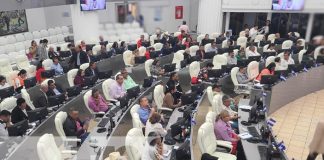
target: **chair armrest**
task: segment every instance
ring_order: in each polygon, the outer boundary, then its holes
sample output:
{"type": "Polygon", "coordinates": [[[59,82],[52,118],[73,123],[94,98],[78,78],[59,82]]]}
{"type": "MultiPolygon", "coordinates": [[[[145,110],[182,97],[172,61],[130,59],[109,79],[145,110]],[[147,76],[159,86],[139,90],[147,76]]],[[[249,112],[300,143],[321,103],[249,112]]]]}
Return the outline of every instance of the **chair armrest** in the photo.
{"type": "Polygon", "coordinates": [[[169,111],[172,112],[174,110],[169,108],[163,107],[157,110],[165,111],[169,111]]]}
{"type": "Polygon", "coordinates": [[[238,84],[235,86],[242,87],[248,87],[250,85],[244,84],[238,84]]]}
{"type": "Polygon", "coordinates": [[[113,103],[114,102],[118,102],[118,100],[114,99],[106,99],[109,101],[113,103]]]}
{"type": "Polygon", "coordinates": [[[217,141],[217,145],[227,147],[227,146],[231,148],[232,148],[232,143],[228,141],[218,140],[217,141]]]}
{"type": "Polygon", "coordinates": [[[104,112],[95,112],[96,115],[104,115],[106,113],[104,112]]]}
{"type": "Polygon", "coordinates": [[[62,150],[61,153],[64,154],[73,154],[73,155],[77,154],[77,151],[73,150],[62,150]]]}
{"type": "Polygon", "coordinates": [[[62,141],[69,142],[81,142],[81,139],[75,138],[67,138],[62,141]]]}

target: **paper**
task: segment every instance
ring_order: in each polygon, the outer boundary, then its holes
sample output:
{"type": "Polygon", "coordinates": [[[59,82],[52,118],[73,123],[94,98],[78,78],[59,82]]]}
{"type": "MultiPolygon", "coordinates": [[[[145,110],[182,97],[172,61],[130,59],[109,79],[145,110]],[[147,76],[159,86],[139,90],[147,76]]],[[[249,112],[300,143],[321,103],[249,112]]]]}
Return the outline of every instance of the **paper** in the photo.
{"type": "Polygon", "coordinates": [[[241,139],[248,139],[252,137],[252,135],[251,135],[247,132],[245,132],[238,135],[241,139]]]}
{"type": "Polygon", "coordinates": [[[239,109],[242,109],[251,110],[252,106],[246,105],[241,105],[240,104],[239,109]]]}

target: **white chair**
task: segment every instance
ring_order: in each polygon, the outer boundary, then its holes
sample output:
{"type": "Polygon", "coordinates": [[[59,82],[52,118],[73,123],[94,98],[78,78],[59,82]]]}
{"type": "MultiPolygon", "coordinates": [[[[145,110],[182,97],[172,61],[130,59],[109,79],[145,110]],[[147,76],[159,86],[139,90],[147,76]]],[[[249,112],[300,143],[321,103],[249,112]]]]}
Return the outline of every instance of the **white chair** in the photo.
{"type": "Polygon", "coordinates": [[[162,111],[168,111],[172,112],[173,110],[169,108],[163,107],[162,108],[163,102],[164,96],[165,96],[164,92],[164,88],[163,85],[159,85],[155,86],[153,95],[156,106],[157,106],[157,110],[161,112],[162,111]]]}
{"type": "Polygon", "coordinates": [[[241,45],[239,46],[246,48],[247,41],[247,37],[243,36],[245,37],[239,37],[237,40],[237,45],[241,45]]]}
{"type": "Polygon", "coordinates": [[[267,52],[269,45],[269,44],[265,45],[263,48],[263,52],[267,52]]]}
{"type": "Polygon", "coordinates": [[[133,66],[131,63],[133,56],[134,58],[132,51],[128,50],[124,52],[123,55],[123,59],[126,66],[133,66]]]}
{"type": "Polygon", "coordinates": [[[4,99],[3,99],[1,103],[0,104],[0,110],[7,110],[11,112],[17,105],[16,101],[18,100],[14,97],[9,97],[4,99]]]}
{"type": "Polygon", "coordinates": [[[227,40],[223,40],[225,41],[222,41],[222,48],[224,48],[228,47],[227,40]]]}
{"type": "Polygon", "coordinates": [[[17,42],[15,37],[12,35],[8,36],[7,37],[7,43],[9,44],[13,44],[17,42]]]}
{"type": "Polygon", "coordinates": [[[30,109],[34,110],[35,108],[35,107],[32,100],[31,101],[30,96],[26,89],[21,89],[21,94],[22,98],[24,98],[26,102],[26,103],[30,108],[30,109]]]}
{"type": "Polygon", "coordinates": [[[66,26],[62,26],[61,28],[64,35],[69,35],[70,33],[69,32],[69,28],[66,26]]]}
{"type": "Polygon", "coordinates": [[[317,58],[321,50],[324,49],[324,46],[320,46],[316,48],[314,52],[314,59],[317,60],[317,58]]]}
{"type": "Polygon", "coordinates": [[[214,65],[213,69],[221,69],[222,64],[223,65],[227,65],[227,57],[223,55],[215,55],[213,58],[213,65],[214,65]]]}
{"type": "Polygon", "coordinates": [[[146,60],[145,63],[145,70],[148,77],[152,76],[151,75],[151,71],[152,63],[155,61],[152,59],[148,59],[150,60],[146,60]]]}
{"type": "Polygon", "coordinates": [[[174,35],[174,37],[178,37],[181,33],[182,32],[175,32],[174,35]]]}
{"type": "Polygon", "coordinates": [[[33,39],[38,39],[42,38],[41,33],[38,31],[34,31],[32,32],[33,36],[33,39]]]}
{"type": "Polygon", "coordinates": [[[181,67],[181,61],[185,60],[184,59],[184,55],[182,54],[186,51],[182,50],[177,51],[175,54],[174,52],[174,56],[172,62],[172,63],[176,63],[176,69],[180,69],[181,67]]]}
{"type": "Polygon", "coordinates": [[[25,44],[23,42],[19,42],[14,44],[15,50],[16,52],[23,51],[21,50],[25,51],[26,49],[25,48],[25,44]]]}
{"type": "Polygon", "coordinates": [[[109,79],[105,80],[102,84],[102,88],[103,94],[106,100],[110,100],[114,99],[110,96],[110,87],[114,82],[115,84],[115,80],[111,79],[109,79]]]}
{"type": "MultiPolygon", "coordinates": [[[[10,73],[14,72],[13,71],[12,67],[10,63],[9,59],[5,58],[1,58],[0,61],[0,74],[6,77],[8,83],[12,83],[9,78],[10,73]]],[[[2,57],[4,56],[2,55],[1,55],[2,57]]]]}
{"type": "Polygon", "coordinates": [[[132,119],[133,128],[140,128],[140,129],[144,127],[144,126],[140,120],[138,112],[138,109],[141,107],[137,104],[136,104],[131,108],[130,112],[132,119]]]}
{"type": "Polygon", "coordinates": [[[279,53],[276,57],[280,57],[281,59],[284,58],[284,52],[279,53]]]}
{"type": "Polygon", "coordinates": [[[247,73],[249,78],[254,78],[258,76],[259,74],[259,62],[253,61],[249,63],[247,67],[247,73]]]}
{"type": "Polygon", "coordinates": [[[254,38],[254,42],[259,42],[263,40],[264,39],[264,35],[260,34],[262,35],[256,35],[255,40],[254,38]]]}
{"type": "Polygon", "coordinates": [[[49,32],[46,30],[41,30],[40,33],[42,38],[50,37],[49,36],[49,32]]]}
{"type": "Polygon", "coordinates": [[[15,48],[14,44],[8,44],[4,46],[7,53],[14,52],[16,51],[15,48]]]}
{"type": "Polygon", "coordinates": [[[211,107],[213,108],[211,108],[213,112],[214,112],[218,115],[222,110],[221,105],[222,107],[222,96],[221,94],[217,94],[213,96],[211,107]]]}
{"type": "Polygon", "coordinates": [[[51,66],[53,65],[53,61],[50,59],[45,59],[42,63],[43,66],[45,70],[51,70],[51,66]]]}
{"type": "Polygon", "coordinates": [[[21,42],[25,41],[25,36],[22,34],[16,34],[15,37],[17,42],[21,42]]]}
{"type": "Polygon", "coordinates": [[[275,43],[274,42],[276,38],[275,34],[269,34],[267,38],[268,41],[271,41],[271,43],[275,43]]]}
{"type": "Polygon", "coordinates": [[[57,35],[58,34],[63,34],[63,32],[61,28],[62,27],[56,27],[54,28],[57,35]]]}
{"type": "Polygon", "coordinates": [[[135,28],[139,28],[140,26],[140,24],[138,22],[134,21],[131,23],[131,27],[135,28]]]}
{"type": "Polygon", "coordinates": [[[207,43],[204,47],[204,50],[207,52],[208,49],[211,48],[211,43],[207,43]]]}
{"type": "Polygon", "coordinates": [[[105,26],[106,30],[111,30],[115,27],[110,23],[106,23],[105,26]]]}
{"type": "Polygon", "coordinates": [[[246,32],[245,31],[241,31],[239,34],[239,37],[246,37],[246,32]]]}
{"type": "Polygon", "coordinates": [[[0,46],[2,46],[6,45],[8,41],[7,38],[3,37],[0,37],[0,46]]]}
{"type": "Polygon", "coordinates": [[[158,35],[154,34],[149,37],[150,41],[150,45],[153,46],[154,44],[154,40],[158,39],[157,38],[157,36],[158,35]]]}
{"type": "Polygon", "coordinates": [[[56,33],[55,29],[51,28],[48,29],[49,36],[55,36],[56,34],[56,33]]]}
{"type": "Polygon", "coordinates": [[[63,34],[58,34],[56,37],[57,43],[65,43],[63,34]]]}
{"type": "Polygon", "coordinates": [[[157,51],[161,51],[162,47],[163,49],[163,44],[161,43],[157,43],[153,45],[154,50],[157,51]]]}
{"type": "Polygon", "coordinates": [[[114,26],[115,29],[119,29],[123,28],[122,24],[120,23],[115,23],[114,26]]]}
{"type": "Polygon", "coordinates": [[[293,41],[289,40],[285,40],[282,44],[282,49],[291,49],[292,45],[293,45],[293,41]]]}
{"type": "Polygon", "coordinates": [[[63,128],[63,124],[65,121],[67,117],[67,113],[62,111],[60,111],[55,115],[55,119],[54,121],[56,130],[58,134],[64,143],[69,142],[69,141],[72,142],[81,142],[81,140],[74,137],[66,137],[66,135],[63,128]]]}
{"type": "Polygon", "coordinates": [[[126,136],[125,141],[125,146],[127,155],[130,160],[141,160],[141,157],[145,143],[145,141],[146,141],[142,131],[142,129],[138,128],[131,128],[133,129],[129,130],[126,136]]]}
{"type": "Polygon", "coordinates": [[[19,55],[15,57],[16,64],[19,70],[24,69],[27,71],[28,77],[34,77],[36,73],[36,66],[32,65],[30,65],[29,61],[26,55],[19,55]]]}
{"type": "Polygon", "coordinates": [[[192,62],[189,66],[189,73],[191,78],[196,77],[198,77],[198,75],[200,71],[200,63],[196,61],[192,62]]]}
{"type": "Polygon", "coordinates": [[[219,37],[220,33],[214,32],[215,33],[211,33],[210,38],[213,39],[217,39],[215,38],[219,37]]]}
{"type": "Polygon", "coordinates": [[[275,61],[273,60],[277,57],[273,56],[269,56],[266,60],[265,67],[266,67],[271,63],[275,61]]]}
{"type": "Polygon", "coordinates": [[[73,87],[74,85],[74,79],[77,74],[78,70],[79,69],[72,69],[68,71],[67,74],[67,79],[70,87],[73,87]]]}
{"type": "Polygon", "coordinates": [[[80,69],[82,69],[83,71],[87,70],[85,69],[89,67],[89,63],[85,63],[81,65],[80,64],[80,69]]]}
{"type": "Polygon", "coordinates": [[[60,160],[68,158],[63,154],[69,155],[73,155],[77,154],[77,151],[71,150],[64,150],[60,151],[60,150],[56,144],[55,141],[53,134],[50,134],[46,133],[39,138],[37,144],[37,151],[38,159],[41,160],[60,160]]]}
{"type": "Polygon", "coordinates": [[[193,47],[192,45],[189,49],[190,55],[192,56],[196,56],[196,52],[199,50],[199,46],[195,45],[193,47]]]}
{"type": "Polygon", "coordinates": [[[25,40],[33,40],[33,38],[34,38],[32,33],[28,32],[24,33],[25,40]]]}
{"type": "Polygon", "coordinates": [[[95,112],[90,108],[88,103],[89,99],[92,94],[92,90],[88,90],[83,96],[84,103],[86,107],[92,115],[103,115],[106,113],[104,112],[95,112]]]}
{"type": "Polygon", "coordinates": [[[301,46],[303,46],[305,48],[306,41],[304,40],[306,39],[299,39],[296,41],[301,41],[301,46]]]}
{"type": "Polygon", "coordinates": [[[200,45],[202,41],[203,38],[204,40],[205,34],[201,34],[197,36],[197,41],[200,45]]]}
{"type": "Polygon", "coordinates": [[[238,94],[249,94],[250,92],[250,88],[248,84],[239,84],[236,76],[239,71],[239,68],[237,67],[235,67],[231,69],[231,79],[234,85],[234,92],[238,94]]]}
{"type": "Polygon", "coordinates": [[[0,55],[6,54],[6,50],[5,46],[0,46],[0,55]]]}
{"type": "Polygon", "coordinates": [[[142,46],[138,48],[139,52],[139,56],[145,56],[146,48],[147,47],[142,46]]]}
{"type": "Polygon", "coordinates": [[[294,32],[295,35],[298,39],[300,37],[300,33],[296,32],[294,32]]]}
{"type": "Polygon", "coordinates": [[[214,94],[213,93],[212,86],[208,86],[206,90],[207,94],[208,102],[209,100],[210,104],[211,106],[213,102],[213,98],[214,94]]]}
{"type": "Polygon", "coordinates": [[[197,140],[201,153],[207,153],[213,156],[217,157],[221,160],[236,160],[236,156],[233,155],[229,153],[219,152],[216,151],[217,147],[217,145],[220,146],[222,146],[231,150],[233,146],[228,144],[229,143],[220,143],[220,141],[217,141],[216,137],[214,133],[214,127],[212,123],[206,122],[202,124],[198,130],[197,140]]]}
{"type": "Polygon", "coordinates": [[[208,122],[214,124],[216,119],[217,115],[215,112],[211,111],[210,111],[206,114],[205,121],[206,122],[208,122]]]}
{"type": "Polygon", "coordinates": [[[308,51],[306,50],[301,50],[298,54],[298,59],[299,63],[301,63],[303,58],[303,55],[308,51]]]}
{"type": "Polygon", "coordinates": [[[97,55],[98,53],[101,49],[101,45],[95,45],[94,47],[93,45],[92,51],[93,55],[97,55]]]}

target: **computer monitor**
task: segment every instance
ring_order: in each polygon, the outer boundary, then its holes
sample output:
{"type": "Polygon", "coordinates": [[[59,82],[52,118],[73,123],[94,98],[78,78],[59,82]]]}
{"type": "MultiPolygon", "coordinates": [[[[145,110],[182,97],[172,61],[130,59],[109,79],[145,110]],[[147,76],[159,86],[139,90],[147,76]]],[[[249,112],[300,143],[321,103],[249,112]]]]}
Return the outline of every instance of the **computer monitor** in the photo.
{"type": "Polygon", "coordinates": [[[15,86],[11,86],[0,90],[0,98],[3,99],[7,98],[8,97],[13,96],[15,92],[14,87],[15,86]]]}
{"type": "Polygon", "coordinates": [[[237,62],[237,66],[240,67],[247,67],[249,63],[249,61],[245,59],[241,59],[243,60],[238,60],[237,62]]]}
{"type": "Polygon", "coordinates": [[[259,47],[264,47],[266,45],[271,44],[271,41],[260,41],[259,45],[261,46],[259,47]]]}
{"type": "Polygon", "coordinates": [[[150,58],[153,59],[159,57],[160,52],[156,51],[152,51],[151,53],[150,51],[150,58]]]}
{"type": "Polygon", "coordinates": [[[150,47],[150,42],[148,41],[144,41],[143,43],[142,41],[142,46],[147,47],[145,48],[150,47]]]}
{"type": "Polygon", "coordinates": [[[277,76],[275,75],[263,75],[262,74],[260,83],[263,84],[270,84],[270,85],[275,83],[276,81],[277,83],[277,76]]]}
{"type": "Polygon", "coordinates": [[[261,56],[249,56],[248,59],[250,62],[255,61],[259,62],[261,60],[261,56]]]}
{"type": "Polygon", "coordinates": [[[168,49],[164,49],[162,53],[165,57],[165,55],[169,55],[173,52],[173,48],[166,48],[168,49]]]}
{"type": "Polygon", "coordinates": [[[64,100],[65,102],[65,98],[66,98],[64,93],[61,94],[53,96],[49,96],[48,98],[48,102],[49,106],[57,106],[61,104],[63,104],[64,100]]]}
{"type": "Polygon", "coordinates": [[[46,70],[42,72],[41,71],[41,76],[44,78],[52,78],[55,74],[55,70],[46,70]]]}
{"type": "Polygon", "coordinates": [[[165,67],[163,67],[166,73],[167,72],[173,72],[175,70],[176,66],[176,64],[174,63],[172,64],[167,64],[163,66],[165,67]]]}
{"type": "Polygon", "coordinates": [[[61,51],[60,53],[60,57],[64,58],[69,57],[71,56],[71,52],[69,51],[61,51]]]}
{"type": "Polygon", "coordinates": [[[323,64],[324,64],[324,56],[317,56],[316,63],[320,64],[318,63],[323,64]]]}
{"type": "Polygon", "coordinates": [[[26,132],[28,128],[29,128],[27,119],[22,121],[21,121],[7,128],[9,136],[23,136],[26,132]]]}
{"type": "Polygon", "coordinates": [[[33,110],[27,111],[28,117],[28,119],[30,123],[43,120],[44,119],[45,119],[48,114],[48,111],[46,107],[42,107],[40,108],[36,108],[33,110]]]}
{"type": "Polygon", "coordinates": [[[26,78],[28,79],[24,80],[24,85],[26,89],[31,87],[35,86],[37,82],[36,77],[32,77],[30,78],[26,78]]]}
{"type": "Polygon", "coordinates": [[[278,38],[276,39],[275,39],[274,43],[277,44],[281,44],[287,39],[283,38],[278,38]]]}
{"type": "Polygon", "coordinates": [[[226,65],[222,65],[221,68],[223,71],[223,72],[228,73],[230,73],[232,69],[233,68],[237,65],[233,64],[228,64],[226,65]]]}
{"type": "Polygon", "coordinates": [[[200,56],[192,56],[190,59],[191,62],[197,61],[201,61],[201,60],[200,56]]]}
{"type": "Polygon", "coordinates": [[[281,77],[279,76],[282,76],[286,78],[286,76],[287,78],[289,74],[288,70],[277,70],[274,72],[278,79],[279,78],[281,77]]]}
{"type": "Polygon", "coordinates": [[[230,39],[233,41],[237,41],[237,40],[239,36],[235,35],[231,35],[233,36],[230,36],[230,39]]]}
{"type": "Polygon", "coordinates": [[[128,99],[136,98],[140,93],[140,87],[138,86],[134,86],[136,87],[133,87],[129,89],[127,89],[127,93],[128,99]]]}
{"type": "Polygon", "coordinates": [[[196,92],[197,94],[202,95],[204,90],[205,90],[205,86],[204,83],[199,83],[201,84],[196,84],[191,86],[191,90],[192,92],[196,92]]]}
{"type": "Polygon", "coordinates": [[[133,51],[137,49],[137,44],[130,44],[127,46],[128,50],[133,51]]]}
{"type": "Polygon", "coordinates": [[[207,59],[213,59],[213,57],[217,54],[214,52],[206,52],[204,58],[207,59]]]}
{"type": "Polygon", "coordinates": [[[258,42],[249,42],[248,41],[247,46],[257,46],[258,44],[258,42]]]}
{"type": "Polygon", "coordinates": [[[288,67],[288,71],[291,72],[292,72],[292,71],[297,73],[302,71],[304,68],[305,67],[301,64],[289,64],[288,67]]]}
{"type": "Polygon", "coordinates": [[[126,95],[118,99],[120,103],[120,108],[123,109],[128,107],[128,103],[129,99],[128,100],[128,95],[126,95]]]}
{"type": "Polygon", "coordinates": [[[273,52],[264,52],[262,53],[262,57],[265,59],[271,56],[276,56],[277,53],[275,51],[273,52]]]}
{"type": "Polygon", "coordinates": [[[80,86],[73,86],[66,89],[66,90],[68,94],[68,97],[71,97],[79,95],[81,93],[82,89],[80,86]]]}
{"type": "Polygon", "coordinates": [[[184,105],[195,103],[193,102],[195,101],[197,97],[197,93],[195,92],[190,92],[192,93],[184,94],[181,96],[181,104],[184,105]]]}
{"type": "Polygon", "coordinates": [[[218,48],[218,53],[216,54],[221,54],[229,52],[229,48],[218,48]]]}
{"type": "Polygon", "coordinates": [[[229,50],[236,50],[234,49],[240,50],[241,46],[240,45],[237,45],[233,46],[229,46],[229,50]]]}
{"type": "Polygon", "coordinates": [[[106,79],[111,78],[112,74],[113,74],[112,70],[108,70],[106,71],[98,71],[98,78],[101,79],[106,79]]]}
{"type": "Polygon", "coordinates": [[[85,86],[91,87],[94,86],[98,79],[98,77],[94,75],[93,76],[89,76],[84,78],[85,86]]]}
{"type": "Polygon", "coordinates": [[[135,64],[140,64],[145,63],[146,59],[146,57],[144,56],[137,56],[139,57],[135,57],[135,64]]]}
{"type": "Polygon", "coordinates": [[[222,44],[222,42],[227,38],[222,38],[218,37],[217,39],[216,37],[216,44],[222,44]]]}
{"type": "Polygon", "coordinates": [[[308,69],[314,66],[315,65],[313,60],[305,60],[301,61],[302,65],[306,68],[308,69]]]}
{"type": "Polygon", "coordinates": [[[94,44],[86,44],[86,51],[88,51],[92,50],[92,48],[96,45],[94,44]]]}
{"type": "Polygon", "coordinates": [[[145,79],[144,77],[143,88],[147,88],[151,86],[153,82],[153,77],[146,77],[145,79]]]}
{"type": "Polygon", "coordinates": [[[103,41],[98,43],[101,45],[107,46],[108,42],[109,41],[103,41]]]}
{"type": "Polygon", "coordinates": [[[209,70],[208,71],[208,77],[211,78],[218,78],[222,76],[223,75],[223,71],[220,69],[211,69],[209,70]]]}
{"type": "Polygon", "coordinates": [[[181,68],[182,68],[186,67],[187,63],[187,60],[182,60],[180,63],[181,68]]]}

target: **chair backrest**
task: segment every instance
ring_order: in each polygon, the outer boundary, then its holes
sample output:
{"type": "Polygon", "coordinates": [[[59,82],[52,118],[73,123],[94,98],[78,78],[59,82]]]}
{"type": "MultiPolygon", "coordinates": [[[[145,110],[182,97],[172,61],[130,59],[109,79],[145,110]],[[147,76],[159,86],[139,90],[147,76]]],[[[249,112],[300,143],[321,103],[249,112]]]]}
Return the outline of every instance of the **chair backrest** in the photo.
{"type": "Polygon", "coordinates": [[[154,40],[158,39],[157,38],[157,36],[158,35],[154,34],[149,37],[151,46],[155,45],[154,44],[154,40]]]}
{"type": "Polygon", "coordinates": [[[22,98],[24,98],[26,102],[26,103],[33,111],[35,108],[35,107],[32,100],[31,101],[30,96],[26,89],[21,89],[21,94],[22,98]]]}
{"type": "Polygon", "coordinates": [[[145,61],[145,70],[148,77],[152,76],[151,75],[151,71],[152,63],[155,61],[152,59],[148,59],[150,60],[145,61]]]}
{"type": "Polygon", "coordinates": [[[68,71],[67,74],[67,79],[70,86],[70,87],[74,86],[74,79],[77,74],[78,70],[79,69],[72,69],[68,71]]]}
{"type": "Polygon", "coordinates": [[[101,45],[95,45],[94,47],[93,45],[92,51],[93,55],[97,55],[98,53],[101,49],[101,45]]]}
{"type": "Polygon", "coordinates": [[[15,52],[15,46],[12,44],[7,44],[6,46],[5,44],[5,49],[7,53],[11,52],[15,52]]]}
{"type": "Polygon", "coordinates": [[[271,63],[275,61],[273,60],[277,57],[273,56],[269,56],[266,60],[265,67],[266,67],[271,63]]]}
{"type": "Polygon", "coordinates": [[[59,135],[62,139],[62,140],[66,139],[66,136],[63,128],[63,124],[65,121],[67,117],[67,113],[62,111],[60,111],[56,114],[55,118],[55,122],[54,120],[56,130],[59,135]]]}
{"type": "Polygon", "coordinates": [[[8,74],[8,73],[13,71],[13,70],[9,61],[9,59],[5,58],[1,58],[0,61],[0,74],[5,75],[3,74],[8,74]]]}
{"type": "Polygon", "coordinates": [[[139,52],[139,56],[145,56],[146,48],[147,47],[142,46],[138,48],[139,52]]]}
{"type": "Polygon", "coordinates": [[[174,35],[174,37],[178,37],[181,33],[182,32],[175,32],[174,35]]]}
{"type": "Polygon", "coordinates": [[[155,43],[153,46],[154,50],[157,51],[161,51],[162,47],[163,49],[163,44],[161,43],[155,43]]]}
{"type": "Polygon", "coordinates": [[[210,39],[217,39],[215,38],[219,37],[220,33],[214,32],[210,34],[210,39]]]}
{"type": "Polygon", "coordinates": [[[158,111],[161,107],[162,109],[163,100],[165,95],[164,94],[164,89],[163,85],[157,85],[156,87],[155,85],[154,92],[154,99],[156,106],[157,104],[157,106],[158,111]]]}
{"type": "Polygon", "coordinates": [[[67,26],[63,26],[61,27],[63,34],[69,34],[69,28],[67,26]]]}
{"type": "Polygon", "coordinates": [[[128,50],[124,52],[123,55],[123,59],[126,66],[132,65],[131,64],[131,63],[133,55],[132,51],[128,50]]]}
{"type": "Polygon", "coordinates": [[[18,100],[14,97],[7,97],[9,98],[5,98],[0,104],[0,110],[7,110],[11,112],[17,105],[16,101],[18,100]]]}
{"type": "Polygon", "coordinates": [[[285,40],[282,44],[282,49],[291,49],[292,45],[293,45],[293,41],[289,40],[285,40]]]}
{"type": "Polygon", "coordinates": [[[51,66],[53,65],[53,61],[50,59],[45,59],[42,63],[43,66],[45,70],[51,70],[51,66]]]}
{"type": "Polygon", "coordinates": [[[258,76],[259,72],[259,62],[255,61],[253,61],[249,63],[247,67],[247,73],[249,78],[256,78],[254,77],[258,76]]]}
{"type": "Polygon", "coordinates": [[[254,42],[259,42],[263,40],[264,39],[264,35],[256,35],[255,40],[254,38],[254,42]]]}
{"type": "Polygon", "coordinates": [[[214,133],[214,129],[213,124],[209,122],[206,122],[202,124],[198,130],[198,132],[197,139],[200,150],[202,154],[205,153],[211,154],[215,152],[217,147],[216,138],[214,133]]]}
{"type": "Polygon", "coordinates": [[[87,70],[85,69],[89,67],[89,63],[85,63],[81,65],[80,64],[80,69],[82,69],[83,71],[87,70]]]}
{"type": "Polygon", "coordinates": [[[241,31],[239,34],[239,37],[246,37],[246,32],[245,31],[241,31]]]}
{"type": "Polygon", "coordinates": [[[136,104],[131,108],[130,112],[132,117],[133,128],[142,128],[143,126],[142,122],[141,122],[139,117],[138,110],[140,107],[138,104],[136,104]]]}
{"type": "Polygon", "coordinates": [[[308,51],[306,50],[301,50],[298,54],[298,60],[300,64],[302,60],[303,59],[303,55],[308,51]]]}
{"type": "Polygon", "coordinates": [[[240,46],[245,48],[247,43],[247,37],[243,36],[241,38],[240,36],[237,40],[237,45],[241,45],[240,46]]]}
{"type": "Polygon", "coordinates": [[[55,141],[53,134],[50,134],[46,133],[38,139],[37,146],[37,152],[39,160],[61,160],[62,158],[62,157],[61,153],[56,144],[55,141]]]}
{"type": "Polygon", "coordinates": [[[215,55],[213,58],[213,65],[214,65],[213,69],[221,69],[222,64],[223,65],[226,65],[227,63],[227,57],[224,55],[215,55]]]}
{"type": "Polygon", "coordinates": [[[222,48],[226,48],[227,46],[227,40],[223,40],[222,43],[222,48]]]}
{"type": "Polygon", "coordinates": [[[300,33],[296,32],[294,32],[295,35],[298,39],[300,37],[300,33]]]}
{"type": "Polygon", "coordinates": [[[324,46],[320,46],[316,48],[314,52],[314,59],[316,60],[321,50],[324,49],[324,46]]]}
{"type": "Polygon", "coordinates": [[[306,43],[305,39],[299,39],[296,41],[301,41],[301,46],[305,47],[305,43],[306,43]]]}
{"type": "Polygon", "coordinates": [[[115,80],[111,79],[109,79],[105,80],[102,84],[102,87],[103,93],[106,99],[109,100],[107,99],[112,99],[112,97],[110,97],[110,87],[114,82],[115,84],[115,80]]]}
{"type": "Polygon", "coordinates": [[[217,114],[215,112],[211,111],[209,111],[206,115],[205,122],[208,122],[214,124],[216,119],[217,114]]]}
{"type": "Polygon", "coordinates": [[[221,105],[222,101],[222,96],[221,94],[217,94],[213,96],[212,105],[212,111],[216,113],[217,114],[219,114],[221,112],[221,108],[222,104],[221,105]]]}
{"type": "Polygon", "coordinates": [[[57,34],[55,29],[54,28],[50,28],[49,27],[48,32],[50,36],[55,36],[57,34]]]}
{"type": "Polygon", "coordinates": [[[26,69],[30,66],[29,61],[26,55],[20,55],[15,57],[16,64],[19,70],[20,69],[26,69]]]}
{"type": "Polygon", "coordinates": [[[204,47],[205,52],[206,51],[210,48],[211,48],[211,43],[207,43],[204,47]]]}
{"type": "Polygon", "coordinates": [[[8,41],[7,38],[3,37],[0,37],[0,46],[6,45],[8,41]]]}
{"type": "Polygon", "coordinates": [[[7,35],[7,43],[9,44],[13,44],[17,42],[15,37],[13,35],[9,35],[8,37],[7,35]]]}
{"type": "Polygon", "coordinates": [[[87,108],[91,114],[94,114],[94,111],[89,107],[88,103],[89,99],[92,94],[92,90],[88,90],[83,96],[84,103],[87,108]]]}
{"type": "Polygon", "coordinates": [[[15,37],[17,42],[21,42],[25,41],[25,36],[22,34],[16,34],[15,37]]]}
{"type": "Polygon", "coordinates": [[[192,56],[196,56],[196,52],[199,50],[199,46],[195,45],[193,47],[192,45],[189,49],[191,57],[192,56]]]}
{"type": "Polygon", "coordinates": [[[179,69],[181,68],[181,61],[184,60],[184,54],[183,56],[184,50],[180,50],[178,51],[175,53],[174,52],[174,56],[172,62],[172,63],[176,63],[176,68],[179,69]]]}
{"type": "Polygon", "coordinates": [[[16,51],[18,52],[23,50],[24,52],[25,50],[25,46],[24,42],[18,42],[14,44],[15,50],[16,51]]]}
{"type": "Polygon", "coordinates": [[[33,38],[34,38],[32,33],[28,32],[24,33],[25,40],[33,40],[33,38]]]}
{"type": "Polygon", "coordinates": [[[62,33],[62,28],[60,27],[56,27],[54,28],[56,33],[57,34],[62,34],[63,32],[62,33]]]}
{"type": "Polygon", "coordinates": [[[131,128],[133,129],[129,130],[126,136],[125,141],[125,146],[127,155],[130,160],[140,160],[141,158],[141,157],[145,142],[145,138],[144,136],[141,128],[131,128]]]}
{"type": "Polygon", "coordinates": [[[42,38],[41,35],[42,34],[38,31],[34,31],[32,32],[33,36],[34,39],[38,39],[42,38]]]}
{"type": "Polygon", "coordinates": [[[231,69],[231,79],[234,85],[235,86],[239,84],[236,76],[239,70],[239,67],[235,67],[231,69]]]}
{"type": "Polygon", "coordinates": [[[48,37],[49,36],[49,32],[46,30],[41,30],[40,33],[42,38],[48,37]]]}
{"type": "Polygon", "coordinates": [[[196,61],[192,62],[189,66],[189,73],[192,79],[194,77],[198,77],[198,76],[200,69],[200,63],[196,61]]]}
{"type": "Polygon", "coordinates": [[[266,52],[269,46],[269,44],[265,45],[263,48],[263,52],[266,52]]]}
{"type": "Polygon", "coordinates": [[[269,34],[267,38],[268,41],[271,41],[271,43],[274,43],[276,36],[275,38],[275,34],[269,34]]]}
{"type": "Polygon", "coordinates": [[[206,90],[207,94],[207,97],[210,103],[210,105],[212,105],[213,99],[214,94],[213,96],[212,86],[208,86],[206,90]]]}
{"type": "Polygon", "coordinates": [[[203,38],[204,40],[205,34],[199,34],[201,35],[197,36],[197,42],[200,44],[202,40],[203,38]]]}

